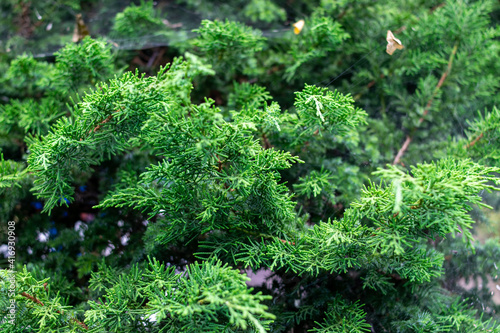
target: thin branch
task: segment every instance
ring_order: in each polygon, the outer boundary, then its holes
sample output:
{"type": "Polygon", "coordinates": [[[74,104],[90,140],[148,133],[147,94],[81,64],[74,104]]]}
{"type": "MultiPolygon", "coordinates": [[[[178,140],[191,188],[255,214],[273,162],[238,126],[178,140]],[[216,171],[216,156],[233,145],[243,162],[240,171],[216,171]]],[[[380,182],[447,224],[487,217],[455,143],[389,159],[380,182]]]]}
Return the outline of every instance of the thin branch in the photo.
{"type": "Polygon", "coordinates": [[[104,124],[110,121],[113,117],[113,115],[109,115],[106,119],[100,122],[99,125],[96,126],[93,130],[94,133],[98,131],[104,124]]]}
{"type": "MultiPolygon", "coordinates": [[[[107,117],[107,118],[100,122],[93,130],[89,131],[89,135],[93,131],[94,133],[101,129],[103,126],[105,124],[110,121],[113,117],[115,115],[111,114],[107,117]]],[[[122,112],[125,108],[125,106],[122,106],[121,108],[122,112]]],[[[121,111],[119,110],[114,110],[115,113],[121,111]]]]}
{"type": "Polygon", "coordinates": [[[44,306],[44,304],[34,296],[30,295],[25,292],[22,292],[21,295],[25,297],[42,306],[44,306]]]}
{"type": "MultiPolygon", "coordinates": [[[[420,118],[418,123],[417,128],[423,123],[425,117],[429,112],[435,97],[445,81],[447,77],[451,71],[454,58],[458,49],[458,41],[455,43],[451,53],[449,59],[446,71],[442,75],[431,96],[426,105],[426,107],[421,118],[420,118]]],[[[398,152],[392,164],[395,165],[399,163],[401,158],[404,154],[408,147],[412,139],[413,138],[408,135],[404,143],[398,152]]]]}
{"type": "MultiPolygon", "coordinates": [[[[42,302],[34,296],[30,295],[25,292],[22,292],[21,295],[42,306],[45,306],[43,302],[42,302]]],[[[88,330],[88,326],[83,323],[82,322],[75,318],[71,318],[70,320],[74,321],[83,328],[87,330],[88,330]]],[[[62,312],[58,310],[56,312],[62,315],[62,312]]],[[[45,287],[46,287],[45,283],[44,286],[45,287]]]]}
{"type": "Polygon", "coordinates": [[[478,136],[472,141],[468,144],[464,146],[464,149],[467,149],[475,145],[480,139],[484,137],[483,133],[482,133],[478,136]]]}
{"type": "Polygon", "coordinates": [[[412,139],[409,135],[408,135],[404,143],[398,152],[393,163],[393,165],[398,164],[400,160],[404,153],[408,147],[412,139]]]}

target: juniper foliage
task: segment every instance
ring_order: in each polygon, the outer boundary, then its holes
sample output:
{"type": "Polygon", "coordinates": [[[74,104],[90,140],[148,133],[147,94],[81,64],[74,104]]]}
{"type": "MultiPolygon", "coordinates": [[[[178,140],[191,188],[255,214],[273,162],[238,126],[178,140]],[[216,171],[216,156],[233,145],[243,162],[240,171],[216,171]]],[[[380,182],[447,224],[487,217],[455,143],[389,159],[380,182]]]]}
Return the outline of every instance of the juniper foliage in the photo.
{"type": "MultiPolygon", "coordinates": [[[[298,36],[291,31],[272,36],[234,20],[202,20],[193,41],[171,43],[175,56],[168,65],[147,72],[116,70],[111,44],[86,37],[80,44],[70,44],[58,52],[54,64],[23,55],[9,62],[1,78],[0,132],[1,136],[0,184],[1,210],[3,235],[16,234],[14,270],[0,270],[0,330],[7,332],[348,332],[499,332],[498,310],[485,281],[498,279],[499,240],[476,241],[475,217],[491,208],[480,195],[499,190],[498,139],[498,32],[495,1],[404,2],[326,1],[298,1],[295,7],[305,18],[273,1],[252,1],[230,18],[264,23],[271,28],[286,16],[291,22],[303,18],[307,25],[298,36]],[[246,271],[274,272],[268,283],[253,289],[246,286],[246,271]],[[390,56],[384,52],[385,32],[391,28],[406,47],[390,56]],[[15,325],[8,321],[15,300],[15,325]],[[461,280],[476,282],[472,288],[462,287],[461,280]],[[272,16],[268,8],[279,8],[272,16]]],[[[161,37],[176,39],[150,3],[141,1],[116,16],[111,34],[116,40],[132,33],[138,39],[152,29],[161,37]],[[138,21],[140,30],[129,30],[138,21]]],[[[185,5],[212,13],[213,0],[201,3],[189,0],[185,5]]],[[[237,0],[221,5],[220,14],[232,6],[244,6],[237,0]]]]}

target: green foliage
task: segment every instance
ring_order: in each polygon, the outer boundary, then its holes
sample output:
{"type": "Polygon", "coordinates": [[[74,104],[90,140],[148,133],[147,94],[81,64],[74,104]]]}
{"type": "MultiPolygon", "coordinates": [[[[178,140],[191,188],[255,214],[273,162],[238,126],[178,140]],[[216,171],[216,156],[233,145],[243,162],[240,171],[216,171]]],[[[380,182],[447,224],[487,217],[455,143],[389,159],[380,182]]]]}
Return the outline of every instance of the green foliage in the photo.
{"type": "Polygon", "coordinates": [[[82,102],[77,105],[73,111],[75,119],[61,117],[49,135],[43,138],[34,136],[30,138],[31,152],[28,163],[30,164],[29,170],[44,175],[35,181],[34,191],[41,197],[46,199],[45,210],[50,210],[58,203],[73,195],[73,190],[69,182],[73,179],[71,172],[73,168],[85,171],[93,164],[130,147],[128,140],[139,132],[142,124],[148,118],[148,111],[163,110],[167,93],[162,85],[168,76],[161,72],[158,76],[145,79],[137,74],[127,73],[119,79],[110,80],[109,85],[101,84],[95,93],[85,96],[82,102]],[[60,154],[63,146],[64,153],[60,154]]]}
{"type": "Polygon", "coordinates": [[[111,33],[112,37],[119,38],[136,38],[151,34],[151,32],[155,32],[165,30],[165,26],[162,21],[158,16],[156,11],[154,10],[152,1],[141,1],[140,6],[131,5],[125,8],[123,12],[117,14],[115,18],[111,33]]]}
{"type": "Polygon", "coordinates": [[[181,240],[186,241],[198,235],[217,230],[230,230],[235,227],[238,232],[254,232],[258,230],[268,234],[280,233],[293,218],[293,204],[286,193],[287,188],[277,183],[280,175],[275,171],[290,167],[290,164],[299,160],[287,153],[264,149],[252,138],[250,130],[244,125],[227,123],[218,115],[220,111],[209,104],[205,103],[185,110],[174,104],[167,112],[163,110],[152,117],[142,129],[146,135],[142,138],[162,156],[168,156],[168,160],[164,160],[156,165],[151,165],[140,177],[140,181],[134,186],[123,186],[111,194],[100,204],[104,207],[120,207],[127,206],[147,212],[152,216],[159,214],[164,215],[152,230],[161,245],[181,240]],[[182,217],[177,217],[179,211],[183,211],[182,217]],[[163,230],[161,234],[156,233],[158,229],[163,230]],[[150,184],[156,184],[153,188],[150,184]]]}
{"type": "Polygon", "coordinates": [[[316,86],[306,85],[303,91],[296,93],[296,98],[295,107],[303,125],[307,129],[300,135],[310,136],[317,131],[319,132],[323,126],[325,131],[335,134],[346,134],[350,128],[355,127],[359,124],[364,122],[366,113],[362,110],[353,106],[354,101],[351,96],[345,96],[335,91],[333,92],[327,88],[320,88],[316,86]]]}
{"type": "MultiPolygon", "coordinates": [[[[0,192],[2,225],[2,244],[16,231],[16,260],[8,259],[14,271],[0,271],[0,330],[8,332],[340,332],[500,332],[499,309],[486,282],[497,279],[500,244],[495,238],[479,243],[473,226],[478,219],[489,226],[484,209],[498,206],[484,193],[499,190],[498,145],[498,5],[495,1],[393,2],[353,1],[296,1],[292,4],[276,1],[208,1],[186,0],[173,7],[162,1],[129,6],[114,18],[111,36],[119,48],[161,40],[167,47],[112,55],[110,44],[89,38],[58,51],[54,63],[23,55],[11,61],[6,54],[1,56],[0,121],[0,192]],[[185,41],[188,32],[175,30],[157,9],[195,10],[204,17],[193,40],[185,41]],[[405,47],[389,56],[385,51],[385,35],[390,28],[405,47]],[[268,273],[267,283],[252,289],[245,284],[248,271],[268,273]],[[6,322],[10,301],[16,300],[16,327],[6,322]],[[115,62],[145,69],[147,73],[117,71],[115,62]],[[294,35],[289,25],[304,18],[305,29],[294,35]],[[9,289],[12,276],[19,285],[13,294],[9,289]]],[[[19,17],[33,16],[11,1],[1,5],[19,17]]],[[[0,46],[23,44],[24,35],[18,34],[0,46]]],[[[40,4],[43,18],[54,4],[40,4]]]]}
{"type": "Polygon", "coordinates": [[[358,333],[371,331],[371,327],[368,323],[364,322],[364,313],[360,305],[356,303],[351,305],[337,297],[331,311],[326,312],[325,317],[326,317],[324,323],[317,323],[319,326],[309,331],[314,332],[354,332],[358,333]]]}
{"type": "Polygon", "coordinates": [[[286,11],[275,4],[270,0],[252,0],[243,8],[243,15],[251,19],[251,21],[256,22],[260,21],[267,22],[271,22],[279,20],[284,21],[286,18],[286,11]]]}
{"type": "MultiPolygon", "coordinates": [[[[107,79],[114,71],[109,47],[104,42],[96,41],[87,38],[80,44],[70,44],[58,52],[56,59],[56,65],[36,60],[33,56],[23,55],[12,61],[1,81],[7,87],[4,91],[4,96],[10,103],[0,105],[0,136],[3,150],[7,156],[20,156],[26,151],[25,142],[30,135],[37,137],[47,134],[51,126],[58,121],[64,121],[65,117],[71,110],[66,106],[73,96],[67,85],[72,88],[73,93],[83,90],[99,80],[107,79]]],[[[21,198],[26,198],[28,191],[32,186],[32,176],[16,178],[18,182],[10,192],[2,194],[4,205],[0,211],[0,215],[5,216],[10,214],[21,198]]],[[[24,160],[14,162],[22,169],[26,168],[24,160]]],[[[7,172],[4,176],[8,176],[11,173],[7,172]]]]}
{"type": "Polygon", "coordinates": [[[469,123],[469,127],[466,133],[468,139],[457,141],[454,145],[456,156],[470,156],[479,161],[487,165],[499,165],[500,156],[498,154],[499,132],[500,112],[496,106],[490,111],[492,112],[485,111],[484,115],[479,112],[477,117],[474,121],[469,123]]]}
{"type": "Polygon", "coordinates": [[[51,1],[45,1],[34,3],[22,0],[3,0],[0,5],[0,10],[3,14],[0,18],[0,36],[2,36],[0,46],[0,53],[3,55],[9,55],[13,56],[18,55],[29,49],[32,54],[40,53],[44,53],[48,50],[52,51],[62,46],[67,42],[71,41],[71,35],[75,22],[75,14],[81,11],[84,6],[94,1],[63,0],[51,1]]]}
{"type": "Polygon", "coordinates": [[[296,192],[300,195],[304,195],[309,198],[313,197],[317,197],[318,195],[323,194],[328,196],[334,193],[335,189],[333,181],[334,177],[329,172],[322,170],[319,172],[314,170],[304,178],[300,178],[298,183],[293,185],[296,192]]]}
{"type": "MultiPolygon", "coordinates": [[[[387,195],[390,190],[392,199],[382,205],[374,204],[372,199],[352,206],[357,208],[357,212],[364,212],[369,218],[373,218],[372,214],[399,215],[403,215],[408,219],[405,224],[398,218],[397,228],[401,228],[403,224],[413,227],[418,215],[418,229],[426,229],[426,234],[432,237],[438,236],[442,237],[450,233],[461,233],[467,243],[472,242],[472,235],[469,230],[474,222],[468,213],[472,209],[468,203],[481,205],[481,197],[477,194],[483,190],[492,190],[496,189],[486,183],[491,182],[498,183],[498,178],[489,174],[500,171],[496,168],[486,168],[467,160],[443,159],[434,164],[421,165],[417,168],[412,168],[412,177],[393,166],[387,170],[382,170],[375,173],[385,178],[393,179],[392,188],[386,189],[382,194],[378,191],[364,194],[368,198],[375,198],[387,195]]],[[[379,228],[385,227],[388,221],[380,223],[379,228]]]]}
{"type": "MultiPolygon", "coordinates": [[[[321,271],[338,272],[347,272],[348,267],[358,269],[365,265],[388,274],[396,273],[403,278],[420,283],[441,275],[442,254],[418,244],[421,238],[434,239],[452,232],[462,232],[465,241],[470,241],[471,217],[465,213],[470,209],[468,203],[478,203],[480,198],[476,193],[483,190],[497,189],[485,183],[494,179],[498,184],[498,179],[488,174],[500,171],[495,168],[484,168],[470,161],[443,160],[436,164],[423,164],[413,169],[413,177],[394,168],[378,172],[392,181],[390,186],[377,185],[373,184],[364,190],[361,198],[348,209],[341,220],[319,224],[305,232],[293,246],[288,242],[260,243],[258,264],[263,264],[267,259],[271,268],[285,268],[299,274],[309,273],[317,276],[321,271]],[[450,212],[446,210],[446,206],[455,208],[450,212]],[[358,221],[366,221],[362,225],[358,221]],[[396,264],[405,262],[402,266],[396,264]]],[[[251,264],[249,255],[255,248],[247,247],[248,255],[242,255],[242,261],[247,265],[251,264]]]]}
{"type": "MultiPolygon", "coordinates": [[[[490,74],[498,71],[498,64],[495,60],[498,53],[498,28],[492,25],[488,15],[491,11],[492,2],[488,1],[469,2],[465,1],[451,1],[442,6],[438,6],[430,13],[423,9],[406,19],[401,17],[405,11],[402,7],[391,3],[391,9],[379,8],[388,6],[381,5],[368,15],[387,13],[373,18],[373,25],[381,27],[373,30],[385,34],[387,29],[395,29],[403,26],[408,27],[398,35],[405,47],[399,55],[395,54],[389,59],[387,54],[374,54],[366,58],[367,65],[357,66],[349,80],[353,86],[353,90],[346,87],[354,96],[358,95],[358,102],[363,104],[374,96],[379,102],[365,109],[371,115],[382,115],[385,123],[390,122],[403,128],[405,135],[401,135],[398,143],[394,146],[383,146],[382,150],[398,151],[407,135],[412,141],[403,159],[414,164],[422,159],[429,160],[440,154],[446,155],[448,136],[461,135],[467,121],[471,121],[477,110],[489,109],[498,104],[498,82],[490,74]],[[387,17],[396,7],[400,14],[387,21],[387,17]],[[428,142],[433,138],[432,147],[428,142]]],[[[381,47],[362,31],[351,37],[368,39],[368,50],[381,47]]],[[[384,137],[382,132],[378,137],[384,137]]],[[[364,16],[361,12],[356,15],[364,16]]]]}
{"type": "Polygon", "coordinates": [[[102,41],[93,40],[87,36],[78,44],[70,44],[59,52],[55,53],[56,57],[57,67],[59,74],[57,77],[58,82],[67,84],[74,88],[84,85],[94,85],[101,81],[105,81],[110,78],[114,71],[111,53],[111,47],[102,41]]]}
{"type": "Polygon", "coordinates": [[[292,57],[292,61],[288,66],[285,72],[285,77],[287,81],[292,80],[296,74],[298,68],[311,61],[320,58],[325,58],[329,52],[336,50],[341,44],[343,40],[347,39],[349,36],[342,28],[340,24],[325,14],[323,10],[317,9],[307,21],[307,25],[301,33],[292,42],[289,53],[292,57]]]}
{"type": "MultiPolygon", "coordinates": [[[[248,278],[231,268],[218,262],[195,263],[187,268],[185,272],[176,274],[173,266],[167,267],[153,259],[143,268],[134,265],[126,274],[100,264],[98,272],[92,274],[89,284],[90,289],[99,295],[99,302],[89,301],[90,308],[84,312],[86,325],[81,320],[83,310],[74,311],[68,304],[68,300],[60,297],[59,292],[67,293],[73,287],[66,281],[53,281],[49,278],[39,280],[30,272],[25,269],[16,274],[16,299],[19,323],[16,329],[21,332],[26,329],[25,322],[29,319],[30,329],[35,331],[94,332],[112,331],[143,332],[154,330],[162,330],[182,332],[218,332],[229,329],[235,332],[242,332],[251,329],[256,332],[265,332],[269,319],[275,318],[261,302],[271,297],[259,293],[253,294],[252,289],[248,289],[245,282],[248,278]]],[[[6,270],[1,270],[0,282],[2,291],[8,290],[10,280],[6,270]]],[[[5,291],[0,299],[1,304],[6,305],[10,302],[5,291]]],[[[11,324],[2,323],[0,328],[11,331],[11,324]]],[[[2,315],[6,314],[4,309],[2,315]]]]}
{"type": "Polygon", "coordinates": [[[16,97],[19,96],[32,96],[34,97],[48,90],[54,79],[56,71],[53,65],[45,62],[36,61],[32,56],[24,54],[12,61],[3,79],[5,84],[9,86],[12,90],[11,94],[16,97]]]}
{"type": "Polygon", "coordinates": [[[218,332],[230,329],[234,331],[245,331],[249,326],[260,332],[265,332],[266,320],[274,317],[266,311],[267,307],[258,303],[270,297],[252,293],[245,285],[246,278],[231,268],[218,262],[206,262],[189,266],[184,273],[176,274],[173,266],[168,267],[152,259],[144,270],[134,266],[126,275],[101,265],[99,272],[93,275],[90,281],[90,288],[103,292],[102,302],[90,302],[91,309],[85,312],[86,321],[93,327],[92,332],[128,330],[142,326],[161,330],[184,332],[218,332]]]}
{"type": "Polygon", "coordinates": [[[283,7],[281,3],[273,0],[236,0],[229,2],[223,2],[216,0],[179,0],[176,2],[184,4],[189,10],[194,12],[201,17],[211,20],[215,20],[222,17],[234,21],[238,21],[244,23],[256,23],[263,24],[267,27],[274,23],[280,23],[287,18],[287,9],[283,7]]]}
{"type": "MultiPolygon", "coordinates": [[[[14,278],[16,282],[15,292],[16,318],[16,326],[6,322],[2,322],[0,328],[6,332],[24,332],[30,329],[38,331],[48,331],[53,332],[65,328],[65,332],[82,332],[81,327],[77,323],[76,312],[67,304],[68,300],[60,296],[56,289],[66,294],[72,287],[67,281],[57,281],[62,283],[54,287],[50,278],[38,279],[29,271],[25,267],[22,271],[16,272],[14,278]]],[[[9,290],[10,276],[7,270],[0,270],[0,277],[1,289],[3,290],[1,302],[3,304],[9,303],[9,298],[7,298],[7,290],[9,290]]],[[[6,315],[6,308],[2,308],[2,316],[6,315]]]]}
{"type": "Polygon", "coordinates": [[[193,42],[200,50],[211,62],[214,67],[218,72],[223,70],[230,74],[237,71],[247,74],[251,73],[256,65],[255,53],[259,52],[263,48],[265,39],[261,35],[260,31],[245,26],[240,23],[227,21],[223,22],[203,20],[199,29],[194,30],[200,36],[193,42]]]}
{"type": "Polygon", "coordinates": [[[27,174],[23,163],[13,161],[4,159],[3,154],[0,154],[0,194],[1,202],[0,217],[4,220],[8,220],[10,213],[20,198],[24,197],[27,191],[26,190],[27,186],[31,184],[31,179],[27,174]]]}
{"type": "Polygon", "coordinates": [[[2,109],[2,114],[0,117],[0,130],[4,133],[14,135],[19,133],[21,138],[28,133],[33,133],[38,135],[47,133],[52,123],[53,123],[64,114],[61,109],[63,108],[59,101],[52,98],[45,98],[38,102],[32,99],[26,99],[22,101],[17,100],[13,100],[11,104],[5,105],[2,109]]]}
{"type": "Polygon", "coordinates": [[[235,82],[234,85],[234,92],[229,95],[228,107],[232,108],[237,110],[242,109],[250,111],[262,108],[266,101],[272,99],[271,95],[269,93],[266,88],[255,84],[250,84],[246,82],[240,84],[235,82]]]}

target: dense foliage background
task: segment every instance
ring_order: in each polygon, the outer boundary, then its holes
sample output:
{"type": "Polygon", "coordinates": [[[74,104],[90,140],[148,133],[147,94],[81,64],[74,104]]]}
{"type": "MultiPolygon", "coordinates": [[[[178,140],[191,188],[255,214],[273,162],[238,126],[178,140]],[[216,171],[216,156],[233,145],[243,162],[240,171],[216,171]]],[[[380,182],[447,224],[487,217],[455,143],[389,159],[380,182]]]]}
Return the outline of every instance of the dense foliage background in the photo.
{"type": "Polygon", "coordinates": [[[11,332],[498,332],[500,234],[498,184],[500,149],[500,82],[499,1],[238,1],[69,1],[34,2],[7,0],[0,3],[0,172],[2,268],[0,282],[1,331],[11,332]],[[389,56],[385,51],[387,30],[391,30],[405,47],[389,56]],[[264,283],[255,279],[248,288],[245,276],[253,271],[268,278],[264,283]],[[294,33],[293,23],[304,19],[304,28],[294,33]],[[15,308],[15,326],[8,313],[15,308]]]}

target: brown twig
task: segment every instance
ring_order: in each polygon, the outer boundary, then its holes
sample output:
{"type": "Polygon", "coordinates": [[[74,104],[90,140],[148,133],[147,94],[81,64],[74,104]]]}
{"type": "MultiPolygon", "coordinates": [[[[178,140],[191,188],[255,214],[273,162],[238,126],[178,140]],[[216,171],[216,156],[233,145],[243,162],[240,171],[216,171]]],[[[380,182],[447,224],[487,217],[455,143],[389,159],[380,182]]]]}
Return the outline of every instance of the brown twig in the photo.
{"type": "Polygon", "coordinates": [[[165,53],[166,49],[165,47],[159,47],[154,49],[154,53],[153,54],[148,61],[146,65],[149,69],[150,68],[153,66],[157,66],[165,53]]]}
{"type": "Polygon", "coordinates": [[[339,20],[343,18],[347,13],[350,8],[351,10],[351,6],[347,6],[338,16],[337,14],[336,20],[339,20]]]}
{"type": "Polygon", "coordinates": [[[406,30],[408,28],[404,25],[402,26],[396,30],[393,31],[395,32],[393,33],[398,34],[406,30]]]}
{"type": "Polygon", "coordinates": [[[287,241],[280,238],[278,238],[281,242],[285,244],[286,243],[290,244],[291,245],[295,245],[295,242],[287,241]]]}
{"type": "Polygon", "coordinates": [[[183,23],[170,23],[167,19],[163,19],[162,22],[163,24],[169,28],[174,29],[179,28],[183,26],[183,23]]]}
{"type": "Polygon", "coordinates": [[[480,139],[484,137],[483,133],[482,133],[478,136],[472,141],[468,144],[464,146],[464,149],[467,149],[475,145],[480,139]]]}
{"type": "Polygon", "coordinates": [[[21,295],[27,298],[40,305],[44,306],[44,304],[34,296],[30,295],[25,292],[22,292],[21,295]]]}
{"type": "MultiPolygon", "coordinates": [[[[96,133],[99,130],[103,127],[103,125],[110,121],[113,117],[114,115],[112,114],[98,124],[93,130],[89,131],[89,135],[92,132],[96,133]]],[[[122,105],[121,110],[123,110],[126,108],[123,106],[122,105]]],[[[115,113],[121,111],[119,110],[114,110],[115,113]]]]}
{"type": "MultiPolygon", "coordinates": [[[[39,300],[34,296],[30,295],[25,292],[22,292],[21,295],[31,300],[37,304],[42,305],[40,306],[45,306],[44,303],[39,300]]],[[[83,323],[77,319],[75,318],[70,319],[74,321],[83,328],[87,330],[88,330],[88,326],[83,323]]],[[[56,312],[62,315],[62,312],[58,310],[56,312]]],[[[45,283],[44,286],[45,288],[45,283]]]]}
{"type": "Polygon", "coordinates": [[[96,126],[93,130],[94,133],[98,131],[104,124],[110,121],[113,117],[113,115],[109,115],[106,119],[100,122],[99,125],[96,126]]]}
{"type": "Polygon", "coordinates": [[[16,9],[21,9],[19,15],[16,20],[17,25],[19,28],[19,35],[25,38],[30,38],[33,34],[35,29],[34,28],[30,16],[31,12],[30,8],[31,6],[31,2],[27,2],[19,1],[16,9]]]}
{"type": "Polygon", "coordinates": [[[396,165],[400,160],[404,153],[408,147],[411,141],[411,137],[408,135],[406,138],[406,139],[402,146],[398,152],[393,162],[393,165],[396,165]]]}
{"type": "MultiPolygon", "coordinates": [[[[451,71],[454,58],[458,49],[458,42],[455,42],[455,44],[450,55],[448,63],[447,68],[443,73],[431,96],[426,105],[426,107],[416,127],[420,126],[424,120],[424,118],[429,112],[435,97],[442,86],[447,77],[451,71]]],[[[401,158],[405,152],[409,145],[412,139],[410,135],[408,135],[404,143],[398,152],[392,164],[395,165],[399,163],[401,158]]]]}

